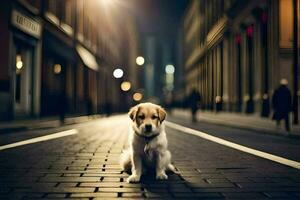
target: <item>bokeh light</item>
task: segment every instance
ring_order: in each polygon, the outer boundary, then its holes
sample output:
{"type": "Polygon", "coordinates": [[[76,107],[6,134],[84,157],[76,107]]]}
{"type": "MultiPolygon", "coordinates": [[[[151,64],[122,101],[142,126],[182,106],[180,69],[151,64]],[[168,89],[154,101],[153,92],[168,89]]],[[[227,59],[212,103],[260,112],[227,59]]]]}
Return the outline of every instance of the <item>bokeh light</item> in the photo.
{"type": "Polygon", "coordinates": [[[61,72],[61,65],[59,64],[55,64],[53,68],[54,73],[56,74],[60,74],[61,72]]]}
{"type": "Polygon", "coordinates": [[[124,73],[122,69],[118,68],[113,71],[113,76],[116,78],[122,78],[124,73]]]}
{"type": "Polygon", "coordinates": [[[170,65],[166,65],[165,70],[166,73],[169,74],[174,74],[175,70],[175,67],[173,65],[169,64],[170,65]]]}
{"type": "Polygon", "coordinates": [[[136,101],[140,101],[143,97],[143,95],[141,93],[137,92],[133,94],[133,100],[136,101]]]}
{"type": "Polygon", "coordinates": [[[23,63],[21,57],[21,55],[17,55],[16,58],[16,67],[19,71],[23,66],[23,63]]]}
{"type": "Polygon", "coordinates": [[[145,60],[142,56],[140,56],[136,58],[136,61],[137,65],[142,66],[144,64],[145,60]]]}
{"type": "Polygon", "coordinates": [[[122,81],[121,87],[122,91],[129,91],[131,88],[131,83],[128,81],[124,81],[123,83],[122,81]]]}

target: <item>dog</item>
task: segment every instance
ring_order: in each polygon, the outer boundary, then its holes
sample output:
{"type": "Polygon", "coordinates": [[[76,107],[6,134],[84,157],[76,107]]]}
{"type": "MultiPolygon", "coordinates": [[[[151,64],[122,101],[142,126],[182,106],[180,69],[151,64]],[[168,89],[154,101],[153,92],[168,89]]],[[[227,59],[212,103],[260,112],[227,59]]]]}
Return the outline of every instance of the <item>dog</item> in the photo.
{"type": "Polygon", "coordinates": [[[128,114],[131,120],[131,125],[129,131],[129,148],[124,151],[121,155],[120,162],[121,167],[124,171],[129,172],[131,171],[131,175],[128,177],[127,182],[130,183],[135,183],[140,181],[141,175],[145,173],[147,169],[155,169],[156,173],[156,179],[161,180],[166,180],[168,177],[165,171],[170,171],[177,174],[175,167],[171,163],[171,154],[167,147],[168,145],[166,134],[165,130],[164,121],[166,117],[166,111],[162,107],[152,103],[141,103],[131,108],[128,114]]]}

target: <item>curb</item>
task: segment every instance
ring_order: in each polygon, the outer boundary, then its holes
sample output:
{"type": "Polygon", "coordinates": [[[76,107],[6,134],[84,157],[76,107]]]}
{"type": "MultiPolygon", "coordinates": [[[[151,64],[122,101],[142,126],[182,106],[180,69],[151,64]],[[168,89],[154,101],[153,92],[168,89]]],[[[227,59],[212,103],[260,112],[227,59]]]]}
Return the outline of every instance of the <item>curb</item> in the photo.
{"type": "MultiPolygon", "coordinates": [[[[228,127],[243,129],[244,130],[255,131],[258,133],[263,133],[276,136],[281,136],[295,138],[299,138],[300,140],[300,134],[298,134],[294,131],[291,131],[289,134],[285,131],[281,130],[275,131],[277,130],[271,130],[263,128],[250,126],[245,125],[241,124],[236,124],[224,122],[220,120],[214,120],[202,118],[197,117],[198,122],[203,122],[207,123],[220,125],[228,127]]],[[[170,114],[173,115],[175,117],[181,118],[185,118],[185,116],[183,115],[170,114]]]]}
{"type": "Polygon", "coordinates": [[[96,115],[82,116],[65,118],[65,121],[62,125],[58,119],[44,120],[42,118],[35,121],[33,118],[33,120],[29,120],[25,122],[8,122],[12,124],[8,125],[5,125],[4,129],[0,127],[0,134],[6,134],[16,132],[26,131],[30,130],[34,130],[50,128],[54,128],[66,125],[70,125],[75,124],[82,123],[101,118],[105,115],[100,115],[96,115]]]}

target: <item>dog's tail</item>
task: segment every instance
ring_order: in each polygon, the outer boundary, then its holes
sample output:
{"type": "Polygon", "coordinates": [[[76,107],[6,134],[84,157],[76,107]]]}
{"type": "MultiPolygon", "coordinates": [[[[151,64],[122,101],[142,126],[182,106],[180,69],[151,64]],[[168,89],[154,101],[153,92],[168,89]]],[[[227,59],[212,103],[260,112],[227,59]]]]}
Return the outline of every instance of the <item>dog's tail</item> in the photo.
{"type": "Polygon", "coordinates": [[[169,163],[171,164],[168,164],[167,169],[167,171],[169,171],[175,174],[180,174],[179,171],[177,171],[173,164],[169,163]]]}
{"type": "Polygon", "coordinates": [[[123,171],[124,171],[128,173],[130,173],[132,165],[131,162],[131,156],[130,151],[128,148],[127,150],[123,150],[123,151],[120,157],[120,165],[123,171]]]}

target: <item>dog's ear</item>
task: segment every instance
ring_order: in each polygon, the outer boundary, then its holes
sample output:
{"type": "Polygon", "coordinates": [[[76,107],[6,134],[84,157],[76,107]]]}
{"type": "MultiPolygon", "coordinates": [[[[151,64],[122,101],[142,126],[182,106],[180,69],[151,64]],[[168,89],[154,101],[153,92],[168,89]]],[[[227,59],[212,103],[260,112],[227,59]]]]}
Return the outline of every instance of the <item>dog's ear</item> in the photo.
{"type": "Polygon", "coordinates": [[[128,114],[132,121],[133,119],[133,122],[136,117],[136,115],[138,111],[138,106],[135,106],[131,108],[128,114]]]}
{"type": "Polygon", "coordinates": [[[159,107],[158,110],[158,115],[160,122],[163,122],[165,120],[167,112],[166,114],[166,112],[163,108],[159,107]]]}

